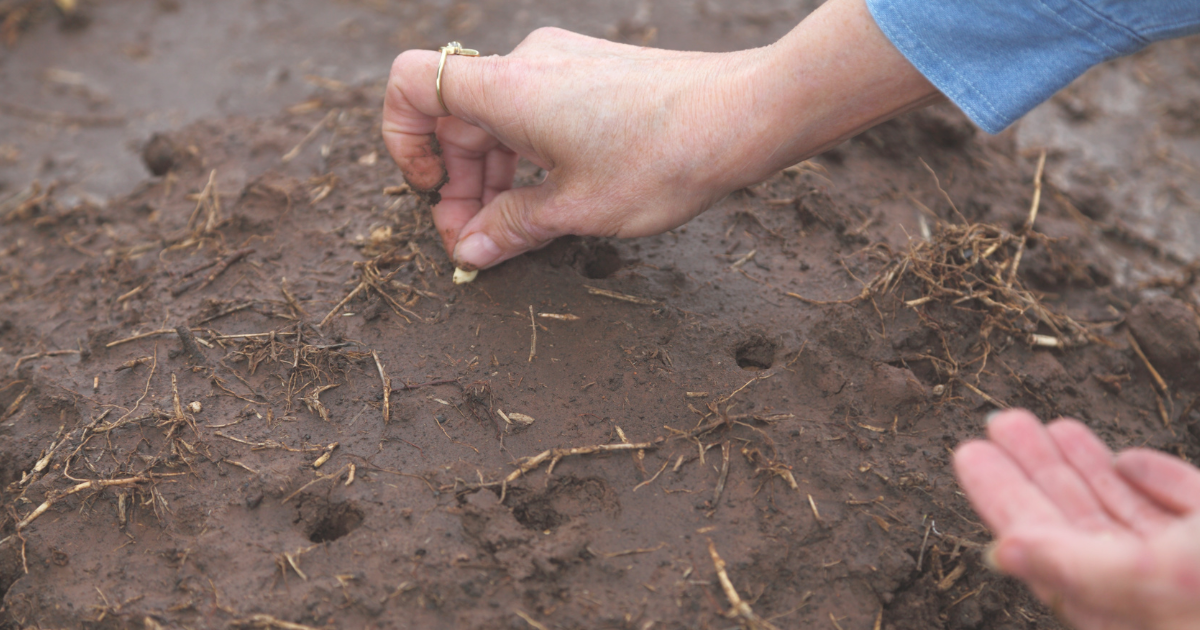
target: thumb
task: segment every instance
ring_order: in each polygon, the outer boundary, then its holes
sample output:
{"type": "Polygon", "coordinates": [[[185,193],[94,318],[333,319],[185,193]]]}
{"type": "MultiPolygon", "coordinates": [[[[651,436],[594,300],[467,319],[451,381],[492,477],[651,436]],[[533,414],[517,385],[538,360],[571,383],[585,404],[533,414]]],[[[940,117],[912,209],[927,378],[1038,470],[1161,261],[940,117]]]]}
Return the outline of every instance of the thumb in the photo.
{"type": "Polygon", "coordinates": [[[1156,576],[1148,564],[1150,549],[1137,537],[1106,532],[1091,534],[1073,532],[1021,532],[1002,538],[991,553],[990,561],[1003,572],[1026,582],[1053,607],[1065,602],[1076,608],[1123,617],[1147,604],[1144,592],[1156,576]]]}
{"type": "Polygon", "coordinates": [[[487,205],[464,227],[452,257],[457,266],[466,269],[478,269],[490,267],[518,255],[542,246],[554,238],[563,234],[542,218],[553,214],[547,211],[555,199],[552,184],[545,182],[541,185],[508,190],[499,194],[487,205]]]}
{"type": "Polygon", "coordinates": [[[1143,448],[1134,448],[1122,452],[1117,457],[1115,463],[1116,469],[1123,477],[1163,506],[1180,514],[1200,513],[1200,470],[1181,460],[1161,452],[1143,448]]]}

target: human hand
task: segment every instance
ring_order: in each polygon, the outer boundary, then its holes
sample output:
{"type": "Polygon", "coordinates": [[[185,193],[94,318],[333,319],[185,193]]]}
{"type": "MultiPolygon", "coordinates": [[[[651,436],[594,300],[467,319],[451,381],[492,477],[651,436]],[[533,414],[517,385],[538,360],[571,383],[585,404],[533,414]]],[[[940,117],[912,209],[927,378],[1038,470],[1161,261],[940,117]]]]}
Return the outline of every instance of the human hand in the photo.
{"type": "Polygon", "coordinates": [[[536,30],[509,55],[473,58],[448,56],[442,77],[442,94],[450,115],[440,106],[435,89],[439,52],[406,50],[393,64],[385,99],[383,131],[387,147],[412,187],[422,193],[440,192],[433,219],[456,265],[465,269],[486,268],[566,234],[631,237],[659,233],[683,224],[729,192],[754,183],[879,121],[929,101],[936,91],[889,43],[868,14],[864,0],[831,0],[777,44],[762,49],[720,54],[658,50],[613,43],[555,29],[536,30]],[[542,184],[513,190],[512,181],[519,155],[548,171],[542,184]]]}
{"type": "Polygon", "coordinates": [[[760,171],[740,174],[748,149],[738,136],[754,133],[737,96],[749,89],[752,55],[687,53],[640,48],[587,37],[556,29],[539,29],[505,57],[448,58],[442,80],[444,100],[454,115],[445,117],[434,90],[438,53],[408,50],[395,61],[385,107],[384,133],[389,149],[414,189],[430,190],[443,178],[442,163],[449,177],[433,215],[448,251],[466,267],[487,267],[567,233],[634,236],[663,232],[686,222],[723,194],[760,176],[760,171]],[[542,185],[511,190],[518,154],[549,172],[542,185]],[[443,159],[435,157],[429,134],[436,132],[443,159]]]}
{"type": "Polygon", "coordinates": [[[1178,459],[1150,449],[1129,449],[1115,456],[1086,426],[1076,420],[1058,420],[1044,427],[1032,414],[1021,410],[1000,411],[987,423],[988,440],[967,442],[956,449],[954,468],[970,501],[997,537],[989,558],[1001,571],[1024,580],[1039,598],[1078,629],[1200,629],[1200,471],[1178,459]]]}

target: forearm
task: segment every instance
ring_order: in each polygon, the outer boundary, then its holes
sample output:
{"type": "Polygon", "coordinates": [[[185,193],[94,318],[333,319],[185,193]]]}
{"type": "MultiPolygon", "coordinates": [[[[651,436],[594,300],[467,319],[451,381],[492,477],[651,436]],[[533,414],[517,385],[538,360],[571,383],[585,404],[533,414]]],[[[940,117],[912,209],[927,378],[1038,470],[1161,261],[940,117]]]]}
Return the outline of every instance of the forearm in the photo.
{"type": "Polygon", "coordinates": [[[758,86],[753,97],[753,118],[765,122],[761,127],[763,155],[768,157],[767,171],[776,170],[819,153],[872,126],[905,112],[925,106],[943,97],[899,52],[876,25],[863,0],[830,0],[775,44],[753,52],[757,59],[753,81],[758,86]]]}

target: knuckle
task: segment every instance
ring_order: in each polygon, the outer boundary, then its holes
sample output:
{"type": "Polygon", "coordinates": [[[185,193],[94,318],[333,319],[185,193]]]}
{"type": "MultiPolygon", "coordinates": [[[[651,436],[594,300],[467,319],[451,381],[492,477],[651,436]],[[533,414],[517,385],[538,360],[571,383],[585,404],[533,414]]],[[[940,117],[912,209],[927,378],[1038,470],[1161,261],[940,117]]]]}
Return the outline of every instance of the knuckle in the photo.
{"type": "Polygon", "coordinates": [[[516,246],[529,247],[538,242],[537,234],[538,230],[534,224],[533,216],[514,208],[502,214],[499,226],[506,240],[516,246]]]}
{"type": "Polygon", "coordinates": [[[595,212],[595,208],[590,203],[565,198],[561,196],[535,209],[529,221],[538,231],[544,241],[566,234],[589,235],[596,233],[596,224],[606,220],[595,212]]]}
{"type": "Polygon", "coordinates": [[[563,29],[549,26],[536,28],[530,35],[531,38],[546,39],[557,39],[561,34],[565,32],[563,29]]]}
{"type": "Polygon", "coordinates": [[[559,28],[546,26],[548,27],[540,27],[531,32],[521,43],[521,47],[541,44],[543,45],[552,43],[561,40],[567,31],[559,28]]]}
{"type": "Polygon", "coordinates": [[[557,234],[554,229],[554,212],[548,212],[547,205],[532,203],[525,199],[514,199],[512,203],[501,213],[499,226],[506,238],[510,239],[513,244],[518,244],[524,247],[534,247],[553,238],[557,234]]]}
{"type": "Polygon", "coordinates": [[[468,63],[461,63],[455,67],[452,79],[454,97],[468,120],[474,120],[485,113],[493,113],[498,87],[504,85],[501,78],[505,64],[498,58],[471,58],[468,63]]]}
{"type": "Polygon", "coordinates": [[[407,78],[424,64],[425,51],[415,50],[408,50],[399,54],[392,63],[390,71],[390,80],[395,83],[403,82],[407,78]]]}

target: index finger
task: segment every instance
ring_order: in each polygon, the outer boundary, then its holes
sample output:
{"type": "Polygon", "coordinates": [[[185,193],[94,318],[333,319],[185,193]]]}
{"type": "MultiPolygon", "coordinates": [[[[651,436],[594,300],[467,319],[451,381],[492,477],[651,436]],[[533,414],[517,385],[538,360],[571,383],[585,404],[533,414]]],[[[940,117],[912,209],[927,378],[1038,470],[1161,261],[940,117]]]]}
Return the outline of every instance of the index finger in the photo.
{"type": "Polygon", "coordinates": [[[511,188],[516,166],[517,156],[486,131],[452,116],[440,119],[436,132],[442,148],[448,180],[440,192],[441,199],[433,209],[433,218],[448,254],[453,252],[463,227],[498,193],[511,188]]]}
{"type": "Polygon", "coordinates": [[[1065,459],[1076,469],[1111,515],[1122,523],[1144,534],[1155,533],[1171,523],[1170,515],[1148,498],[1138,492],[1123,478],[1119,475],[1114,465],[1114,454],[1098,437],[1079,421],[1061,418],[1048,426],[1047,430],[1065,459]]]}
{"type": "Polygon", "coordinates": [[[1028,479],[1035,484],[1069,521],[1085,529],[1092,530],[1112,529],[1116,524],[1077,469],[1068,464],[1044,425],[1027,410],[1011,409],[996,413],[988,422],[987,430],[990,440],[1005,451],[1024,472],[1028,479]]]}
{"type": "Polygon", "coordinates": [[[427,196],[433,204],[439,199],[437,192],[448,179],[440,145],[435,134],[438,118],[446,114],[438,102],[435,85],[437,62],[440,55],[432,51],[409,50],[399,55],[393,63],[385,95],[382,129],[385,144],[390,154],[400,168],[407,182],[414,190],[427,196]]]}
{"type": "Polygon", "coordinates": [[[1066,517],[1003,449],[989,441],[971,441],[957,447],[953,460],[956,474],[973,507],[999,538],[1021,526],[1057,525],[1066,523],[1066,517]]]}

